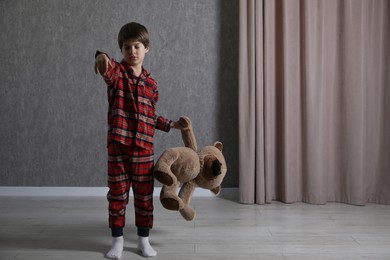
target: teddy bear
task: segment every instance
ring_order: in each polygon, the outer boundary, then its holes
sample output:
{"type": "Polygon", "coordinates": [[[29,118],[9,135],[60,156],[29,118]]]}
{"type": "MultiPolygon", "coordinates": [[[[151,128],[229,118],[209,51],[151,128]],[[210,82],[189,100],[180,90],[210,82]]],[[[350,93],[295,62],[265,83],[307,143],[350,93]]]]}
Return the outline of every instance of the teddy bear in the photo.
{"type": "Polygon", "coordinates": [[[196,139],[193,131],[192,124],[189,118],[184,116],[178,120],[182,127],[181,134],[185,147],[178,147],[170,148],[164,151],[156,162],[154,173],[156,179],[163,184],[160,195],[160,201],[165,209],[179,211],[185,220],[191,221],[195,218],[196,212],[190,205],[190,201],[193,193],[196,187],[200,187],[209,190],[216,195],[220,194],[221,184],[227,172],[227,167],[224,156],[222,153],[222,143],[217,141],[211,146],[207,146],[198,152],[196,139]],[[176,193],[181,183],[182,185],[178,194],[176,193]]]}

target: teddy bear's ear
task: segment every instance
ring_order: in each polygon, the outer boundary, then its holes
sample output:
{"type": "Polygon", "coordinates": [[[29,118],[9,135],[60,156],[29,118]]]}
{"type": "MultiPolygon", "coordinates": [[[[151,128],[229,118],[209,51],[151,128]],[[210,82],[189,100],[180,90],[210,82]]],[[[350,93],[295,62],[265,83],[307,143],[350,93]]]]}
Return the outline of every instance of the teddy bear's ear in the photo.
{"type": "Polygon", "coordinates": [[[221,142],[218,141],[214,143],[214,146],[222,152],[223,146],[221,142]]]}

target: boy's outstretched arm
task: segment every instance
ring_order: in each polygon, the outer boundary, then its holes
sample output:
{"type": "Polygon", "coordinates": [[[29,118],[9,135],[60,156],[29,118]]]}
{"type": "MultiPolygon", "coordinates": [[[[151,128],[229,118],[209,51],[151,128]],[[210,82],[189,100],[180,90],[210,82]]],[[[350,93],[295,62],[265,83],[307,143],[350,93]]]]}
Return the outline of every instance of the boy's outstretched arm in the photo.
{"type": "Polygon", "coordinates": [[[95,59],[95,65],[94,67],[96,75],[99,72],[100,75],[104,76],[109,70],[113,68],[113,66],[111,62],[109,57],[105,53],[101,53],[97,55],[95,59]]]}

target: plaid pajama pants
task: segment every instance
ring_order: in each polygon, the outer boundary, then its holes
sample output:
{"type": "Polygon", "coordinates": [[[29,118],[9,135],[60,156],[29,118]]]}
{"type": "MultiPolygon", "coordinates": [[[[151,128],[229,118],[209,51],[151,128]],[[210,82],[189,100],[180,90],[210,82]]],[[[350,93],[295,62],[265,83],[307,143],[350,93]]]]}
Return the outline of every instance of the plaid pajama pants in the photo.
{"type": "Polygon", "coordinates": [[[147,150],[134,146],[127,146],[115,141],[109,144],[108,149],[108,184],[109,190],[107,197],[109,204],[109,228],[123,228],[125,225],[125,215],[126,209],[129,199],[129,191],[131,186],[133,190],[135,214],[135,225],[139,228],[152,228],[153,224],[153,196],[154,184],[153,169],[154,163],[153,154],[153,150],[147,150]]]}

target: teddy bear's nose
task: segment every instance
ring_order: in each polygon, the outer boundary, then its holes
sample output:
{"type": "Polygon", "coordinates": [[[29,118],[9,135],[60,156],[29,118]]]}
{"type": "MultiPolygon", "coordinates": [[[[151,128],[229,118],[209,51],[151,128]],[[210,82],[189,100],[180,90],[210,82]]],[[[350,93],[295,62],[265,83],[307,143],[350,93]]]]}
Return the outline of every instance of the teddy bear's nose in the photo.
{"type": "Polygon", "coordinates": [[[221,168],[222,164],[220,163],[218,159],[214,160],[214,161],[212,165],[212,171],[214,176],[217,176],[221,174],[221,168]]]}

